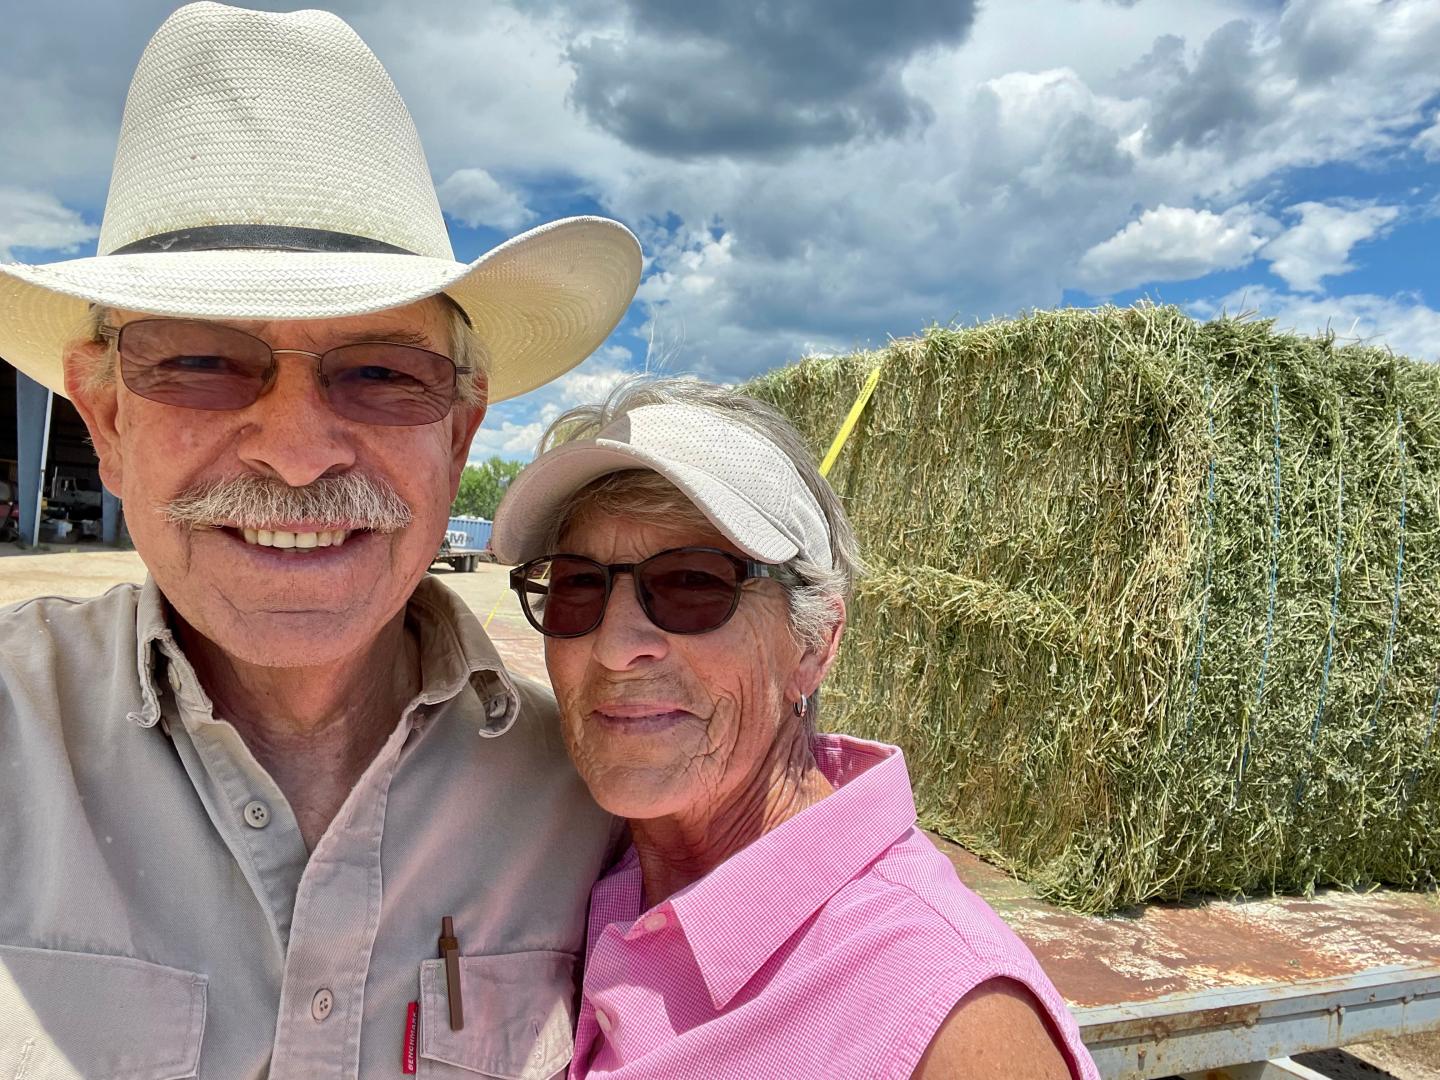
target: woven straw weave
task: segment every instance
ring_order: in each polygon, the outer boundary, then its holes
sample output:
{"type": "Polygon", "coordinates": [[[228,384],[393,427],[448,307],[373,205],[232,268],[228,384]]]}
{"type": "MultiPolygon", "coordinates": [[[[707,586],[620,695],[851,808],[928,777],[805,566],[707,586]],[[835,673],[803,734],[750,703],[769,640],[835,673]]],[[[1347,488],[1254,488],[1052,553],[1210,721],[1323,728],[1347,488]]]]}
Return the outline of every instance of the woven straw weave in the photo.
{"type": "Polygon", "coordinates": [[[633,297],[642,267],[638,242],[621,224],[597,217],[572,218],[538,227],[499,246],[470,265],[455,262],[423,150],[407,107],[378,59],[346,23],[326,12],[264,13],[204,2],[181,7],[166,20],[143,51],[127,99],[97,256],[37,266],[0,265],[0,357],[63,394],[62,354],[92,304],[155,314],[244,320],[331,319],[399,306],[444,292],[465,310],[491,363],[490,401],[518,395],[571,369],[604,341],[633,297]],[[108,254],[141,240],[187,229],[219,225],[289,226],[363,237],[414,253],[392,254],[233,250],[108,254]]]}

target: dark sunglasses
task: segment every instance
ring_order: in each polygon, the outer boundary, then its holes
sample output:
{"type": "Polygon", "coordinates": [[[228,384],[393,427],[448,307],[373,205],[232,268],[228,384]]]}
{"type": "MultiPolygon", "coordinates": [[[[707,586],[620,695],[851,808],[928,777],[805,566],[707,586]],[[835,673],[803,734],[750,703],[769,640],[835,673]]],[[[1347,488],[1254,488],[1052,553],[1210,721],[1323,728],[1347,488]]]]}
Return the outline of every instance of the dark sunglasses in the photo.
{"type": "Polygon", "coordinates": [[[327,403],[338,415],[361,423],[389,426],[420,426],[442,419],[456,403],[458,375],[472,369],[457,367],[450,358],[418,347],[383,341],[349,343],[320,354],[296,349],[272,349],[268,343],[242,331],[210,322],[170,319],[132,321],[119,328],[101,327],[101,336],[116,341],[124,384],[133,392],[152,401],[193,409],[217,411],[243,409],[256,401],[274,378],[279,353],[295,353],[315,358],[317,379],[327,403]]]}
{"type": "Polygon", "coordinates": [[[737,608],[743,582],[754,577],[785,581],[789,575],[780,567],[739,558],[723,550],[703,547],[683,547],[662,551],[638,563],[605,564],[574,554],[553,554],[534,559],[511,570],[510,583],[529,622],[546,637],[571,638],[588,634],[601,624],[616,575],[632,573],[641,609],[659,629],[672,634],[700,634],[717,629],[729,620],[737,608]]]}

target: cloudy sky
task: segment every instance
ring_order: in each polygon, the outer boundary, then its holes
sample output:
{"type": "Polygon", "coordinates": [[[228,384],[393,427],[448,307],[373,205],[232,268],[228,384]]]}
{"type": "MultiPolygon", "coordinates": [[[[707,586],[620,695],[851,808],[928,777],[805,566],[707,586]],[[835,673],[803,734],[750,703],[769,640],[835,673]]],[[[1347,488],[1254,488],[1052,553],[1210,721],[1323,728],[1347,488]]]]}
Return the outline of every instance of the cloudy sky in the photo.
{"type": "MultiPolygon", "coordinates": [[[[1256,310],[1288,327],[1377,341],[1419,358],[1440,360],[1440,5],[1429,0],[778,0],[712,4],[659,0],[341,0],[329,5],[359,30],[389,69],[414,113],[460,258],[467,260],[537,222],[576,213],[607,213],[641,236],[648,262],[637,304],[603,349],[573,373],[540,392],[494,408],[473,455],[529,456],[544,420],[566,405],[598,395],[625,372],[649,367],[733,381],[805,355],[875,346],[935,323],[967,322],[1039,308],[1152,298],[1181,304],[1200,316],[1256,310]]],[[[175,4],[153,0],[5,0],[0,87],[0,259],[33,262],[93,253],[126,85],[145,40],[175,4]]]]}

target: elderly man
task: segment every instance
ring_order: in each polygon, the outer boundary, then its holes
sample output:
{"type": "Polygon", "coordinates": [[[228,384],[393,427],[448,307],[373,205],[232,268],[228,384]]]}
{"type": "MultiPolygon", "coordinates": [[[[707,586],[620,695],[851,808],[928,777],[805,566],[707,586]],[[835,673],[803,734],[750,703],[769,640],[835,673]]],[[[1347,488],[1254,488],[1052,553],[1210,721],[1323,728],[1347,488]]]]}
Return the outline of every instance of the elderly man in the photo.
{"type": "Polygon", "coordinates": [[[0,265],[0,356],[73,399],[90,430],[107,488],[124,497],[130,530],[151,578],[86,602],[39,598],[0,615],[0,1076],[157,1077],[554,1076],[567,1064],[586,898],[617,837],[566,761],[549,692],[508,674],[472,614],[426,573],[486,402],[518,394],[578,364],[616,325],[639,280],[635,238],[614,222],[577,218],[535,229],[466,266],[454,261],[413,123],[381,65],[344,22],[321,12],[269,15],[202,2],[177,10],[148,44],[129,93],[97,257],[42,266],[0,265]]]}

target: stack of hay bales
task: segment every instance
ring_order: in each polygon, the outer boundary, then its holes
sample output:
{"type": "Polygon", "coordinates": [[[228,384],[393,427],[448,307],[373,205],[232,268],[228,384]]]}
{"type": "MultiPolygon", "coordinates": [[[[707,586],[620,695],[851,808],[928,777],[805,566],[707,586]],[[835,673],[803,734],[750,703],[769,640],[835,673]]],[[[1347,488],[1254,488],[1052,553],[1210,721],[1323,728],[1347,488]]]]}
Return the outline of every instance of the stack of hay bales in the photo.
{"type": "Polygon", "coordinates": [[[851,513],[873,572],[859,587],[846,640],[822,706],[823,726],[900,744],[906,751],[924,822],[1029,880],[1048,898],[1086,912],[1200,892],[1306,891],[1320,884],[1432,886],[1440,870],[1440,370],[1384,351],[1286,335],[1259,321],[1195,322],[1175,308],[1055,311],[897,342],[882,352],[804,361],[754,382],[751,392],[780,406],[823,451],[873,367],[883,367],[877,390],[830,477],[851,513]]]}

